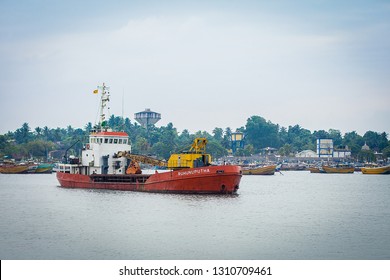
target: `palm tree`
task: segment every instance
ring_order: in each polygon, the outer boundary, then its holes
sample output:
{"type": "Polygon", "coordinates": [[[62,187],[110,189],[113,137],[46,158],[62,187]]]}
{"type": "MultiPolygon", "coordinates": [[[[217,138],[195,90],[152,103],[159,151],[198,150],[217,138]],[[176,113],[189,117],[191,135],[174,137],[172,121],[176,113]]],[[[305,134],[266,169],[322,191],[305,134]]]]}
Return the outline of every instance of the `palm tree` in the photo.
{"type": "Polygon", "coordinates": [[[42,128],[38,127],[36,127],[35,130],[36,135],[38,139],[42,136],[42,128]]]}

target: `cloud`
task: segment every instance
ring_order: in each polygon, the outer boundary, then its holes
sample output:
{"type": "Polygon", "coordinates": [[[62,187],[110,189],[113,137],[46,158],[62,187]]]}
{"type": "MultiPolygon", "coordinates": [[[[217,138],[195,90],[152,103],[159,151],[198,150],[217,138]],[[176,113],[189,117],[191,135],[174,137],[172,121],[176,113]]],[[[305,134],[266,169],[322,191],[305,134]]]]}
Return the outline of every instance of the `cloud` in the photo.
{"type": "MultiPolygon", "coordinates": [[[[352,31],[327,29],[314,30],[295,19],[289,18],[285,21],[258,13],[256,18],[209,11],[176,15],[149,15],[130,19],[120,26],[76,32],[52,34],[27,40],[23,44],[10,42],[2,44],[0,60],[9,66],[3,73],[1,92],[12,92],[5,101],[3,114],[11,114],[10,108],[18,105],[22,110],[18,122],[29,121],[28,108],[40,107],[44,99],[50,102],[43,114],[34,116],[32,126],[43,125],[50,119],[49,126],[64,126],[68,124],[79,127],[95,118],[96,102],[89,93],[99,84],[105,82],[111,85],[112,101],[112,113],[121,114],[123,92],[125,101],[125,114],[131,118],[134,113],[150,107],[154,110],[163,113],[161,124],[172,122],[181,130],[188,128],[192,131],[201,130],[211,131],[214,127],[241,127],[251,115],[259,115],[285,126],[297,123],[310,129],[329,129],[329,115],[344,122],[339,125],[348,130],[348,120],[344,119],[345,113],[342,109],[351,107],[350,112],[359,111],[367,104],[372,104],[366,93],[388,100],[385,87],[389,83],[377,79],[375,74],[381,70],[374,68],[379,64],[371,63],[364,52],[367,48],[382,49],[369,41],[377,42],[384,27],[377,27],[374,33],[363,28],[352,31]],[[19,102],[11,97],[16,94],[24,97],[23,102],[19,102]],[[366,65],[373,67],[373,71],[368,74],[366,65]],[[308,114],[315,115],[310,122],[308,114]],[[68,114],[74,111],[78,114],[68,114]]],[[[387,43],[387,38],[378,41],[387,43]]],[[[16,129],[15,125],[6,129],[16,129]]]]}

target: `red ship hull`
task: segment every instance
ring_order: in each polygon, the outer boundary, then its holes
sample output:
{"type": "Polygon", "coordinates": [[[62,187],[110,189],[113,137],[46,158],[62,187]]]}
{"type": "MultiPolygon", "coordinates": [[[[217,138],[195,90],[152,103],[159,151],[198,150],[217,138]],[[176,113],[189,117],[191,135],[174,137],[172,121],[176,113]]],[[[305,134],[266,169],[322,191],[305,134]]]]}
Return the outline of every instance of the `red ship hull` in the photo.
{"type": "Polygon", "coordinates": [[[174,193],[211,194],[233,194],[237,192],[242,175],[241,167],[237,166],[224,165],[226,166],[211,166],[196,168],[184,169],[173,171],[156,173],[149,175],[86,175],[57,172],[57,179],[62,187],[71,188],[106,189],[113,190],[153,192],[174,193]]]}

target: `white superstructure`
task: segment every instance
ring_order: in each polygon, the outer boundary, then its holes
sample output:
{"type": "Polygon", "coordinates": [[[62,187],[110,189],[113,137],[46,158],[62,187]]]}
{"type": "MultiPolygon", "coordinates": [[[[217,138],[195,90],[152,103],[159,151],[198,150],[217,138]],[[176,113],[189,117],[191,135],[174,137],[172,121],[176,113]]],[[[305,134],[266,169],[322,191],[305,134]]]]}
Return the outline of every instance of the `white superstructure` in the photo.
{"type": "Polygon", "coordinates": [[[118,152],[131,152],[131,145],[130,145],[127,133],[123,132],[100,131],[91,133],[89,137],[89,142],[82,151],[82,156],[81,165],[88,167],[89,171],[87,174],[125,174],[127,163],[127,158],[116,157],[118,152]]]}

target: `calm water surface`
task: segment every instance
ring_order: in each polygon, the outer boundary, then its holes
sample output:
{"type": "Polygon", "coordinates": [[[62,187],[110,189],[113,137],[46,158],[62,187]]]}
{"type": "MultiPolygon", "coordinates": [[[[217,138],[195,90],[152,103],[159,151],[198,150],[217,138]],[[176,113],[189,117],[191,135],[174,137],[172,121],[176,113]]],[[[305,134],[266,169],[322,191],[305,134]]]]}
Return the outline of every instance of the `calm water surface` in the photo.
{"type": "Polygon", "coordinates": [[[0,174],[0,259],[238,259],[390,259],[390,176],[351,174],[311,174],[307,172],[285,172],[271,176],[243,176],[238,196],[176,195],[97,190],[68,189],[60,188],[54,174],[12,175],[0,174]]]}

